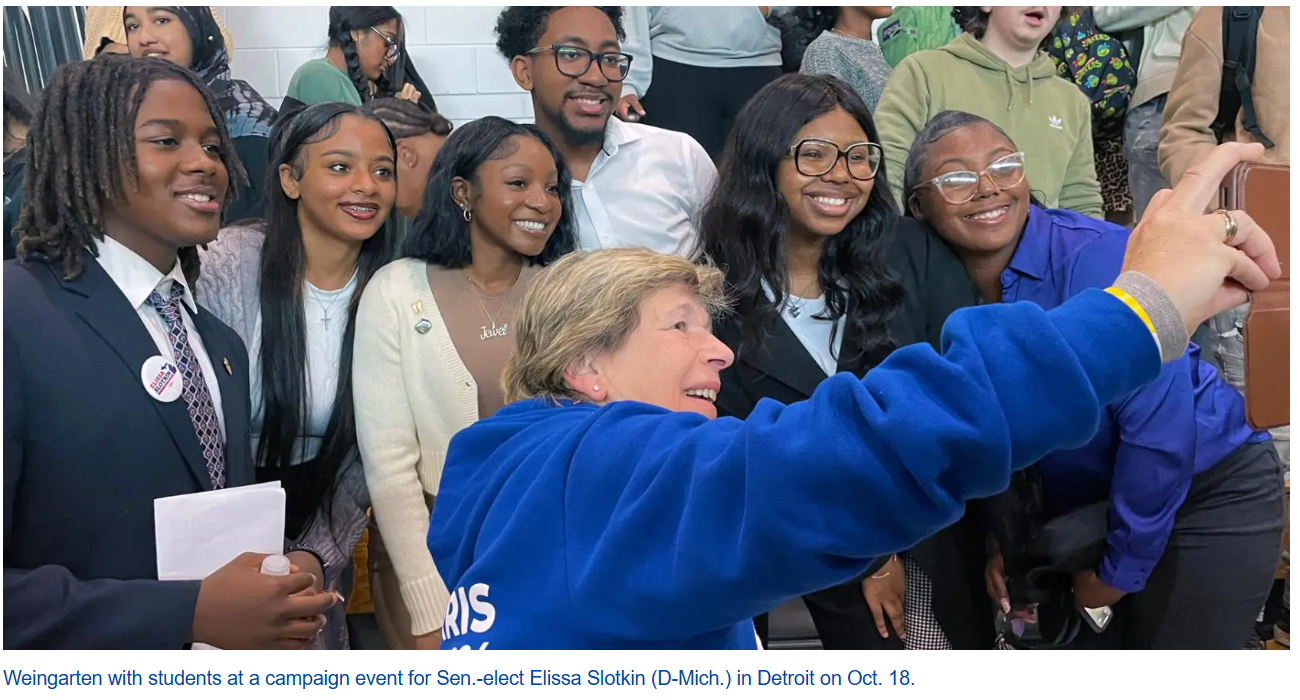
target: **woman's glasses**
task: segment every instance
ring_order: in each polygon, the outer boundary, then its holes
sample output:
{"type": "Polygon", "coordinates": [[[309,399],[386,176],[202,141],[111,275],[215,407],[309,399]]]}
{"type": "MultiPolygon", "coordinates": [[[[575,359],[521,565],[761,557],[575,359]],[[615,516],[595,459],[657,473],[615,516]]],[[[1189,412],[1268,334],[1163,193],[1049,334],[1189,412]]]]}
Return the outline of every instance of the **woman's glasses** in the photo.
{"type": "Polygon", "coordinates": [[[937,188],[941,196],[950,204],[963,204],[969,202],[978,195],[982,178],[986,177],[993,186],[999,191],[1010,189],[1020,184],[1025,179],[1025,154],[1021,151],[997,159],[982,172],[966,171],[957,171],[944,174],[915,186],[912,191],[931,185],[937,188]]]}
{"type": "Polygon", "coordinates": [[[883,158],[883,149],[879,144],[864,142],[853,144],[842,150],[836,144],[822,139],[808,138],[800,141],[788,150],[787,155],[793,158],[798,172],[809,177],[819,177],[832,171],[841,158],[845,161],[850,177],[857,180],[865,181],[873,179],[883,158]]]}
{"type": "Polygon", "coordinates": [[[386,50],[385,54],[388,59],[395,59],[399,51],[399,44],[397,38],[386,34],[377,28],[373,26],[369,28],[376,34],[382,38],[385,44],[386,50]]]}
{"type": "Polygon", "coordinates": [[[557,44],[545,47],[537,47],[528,51],[529,55],[549,51],[553,53],[557,69],[562,74],[569,77],[579,78],[586,74],[593,62],[597,63],[603,76],[610,82],[622,82],[628,74],[633,57],[629,54],[614,52],[606,52],[598,53],[582,48],[557,44]]]}

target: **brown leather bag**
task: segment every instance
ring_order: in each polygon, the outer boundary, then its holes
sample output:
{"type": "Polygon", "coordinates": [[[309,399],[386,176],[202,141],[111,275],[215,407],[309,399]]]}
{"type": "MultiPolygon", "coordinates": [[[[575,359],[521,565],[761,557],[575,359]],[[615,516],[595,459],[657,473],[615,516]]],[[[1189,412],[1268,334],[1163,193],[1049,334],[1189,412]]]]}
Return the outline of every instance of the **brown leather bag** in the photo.
{"type": "Polygon", "coordinates": [[[1246,398],[1247,421],[1256,429],[1269,429],[1289,424],[1289,373],[1290,357],[1289,334],[1289,223],[1289,168],[1285,166],[1245,163],[1234,168],[1223,182],[1221,200],[1226,209],[1244,211],[1260,225],[1275,244],[1283,275],[1271,284],[1267,290],[1254,294],[1244,327],[1246,398]]]}

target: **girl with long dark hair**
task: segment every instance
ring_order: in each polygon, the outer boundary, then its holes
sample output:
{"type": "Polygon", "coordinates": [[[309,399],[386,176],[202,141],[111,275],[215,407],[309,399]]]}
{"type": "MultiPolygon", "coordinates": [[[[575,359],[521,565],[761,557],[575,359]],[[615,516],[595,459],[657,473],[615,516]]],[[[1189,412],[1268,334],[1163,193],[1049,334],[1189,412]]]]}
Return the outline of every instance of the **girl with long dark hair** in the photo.
{"type": "Polygon", "coordinates": [[[576,231],[568,166],[547,136],[535,127],[488,116],[454,131],[438,155],[421,210],[403,247],[401,259],[380,270],[361,301],[354,363],[357,431],[377,526],[369,535],[369,571],[379,624],[391,648],[437,648],[449,596],[425,542],[447,446],[455,433],[479,419],[494,414],[504,403],[500,375],[514,341],[514,312],[530,280],[543,267],[575,247],[576,231]]]}
{"type": "Polygon", "coordinates": [[[132,56],[160,58],[192,70],[212,92],[223,112],[226,126],[248,178],[246,186],[236,193],[235,203],[225,211],[224,223],[261,215],[269,136],[277,112],[249,83],[232,78],[229,62],[229,51],[220,26],[209,8],[205,6],[139,7],[125,6],[122,15],[129,50],[132,56]]]}
{"type": "Polygon", "coordinates": [[[431,111],[436,111],[436,106],[428,89],[416,70],[405,48],[405,27],[401,14],[392,6],[331,6],[329,12],[328,49],[324,57],[306,62],[293,74],[287,91],[286,104],[314,104],[336,101],[359,106],[377,97],[396,97],[418,103],[431,111]]]}
{"type": "MultiPolygon", "coordinates": [[[[724,372],[717,405],[720,414],[745,418],[765,397],[788,403],[808,399],[821,381],[843,370],[861,376],[899,346],[920,341],[935,342],[949,311],[973,304],[976,297],[956,258],[937,237],[900,218],[888,186],[879,138],[867,108],[849,85],[831,76],[789,74],[763,88],[744,109],[727,142],[716,188],[701,215],[701,251],[723,270],[737,313],[719,324],[716,335],[736,351],[736,362],[724,372]]],[[[964,548],[964,529],[953,528],[922,543],[904,556],[891,558],[870,575],[804,597],[825,648],[874,648],[896,644],[905,633],[909,646],[986,646],[978,622],[983,607],[980,557],[956,567],[946,553],[964,548]],[[948,625],[960,635],[926,635],[939,627],[930,612],[928,586],[953,610],[948,625]]]]}
{"type": "MultiPolygon", "coordinates": [[[[204,253],[199,293],[215,314],[237,330],[249,348],[252,371],[253,434],[260,481],[280,480],[286,492],[286,535],[321,553],[331,582],[346,568],[367,521],[368,498],[358,456],[352,394],[352,353],[357,306],[368,281],[391,258],[386,227],[396,196],[396,147],[384,124],[353,106],[331,103],[313,106],[282,120],[274,134],[272,158],[275,176],[266,193],[268,218],[258,225],[227,227],[204,253]]],[[[323,637],[322,646],[337,648],[348,645],[341,610],[323,637]]]]}

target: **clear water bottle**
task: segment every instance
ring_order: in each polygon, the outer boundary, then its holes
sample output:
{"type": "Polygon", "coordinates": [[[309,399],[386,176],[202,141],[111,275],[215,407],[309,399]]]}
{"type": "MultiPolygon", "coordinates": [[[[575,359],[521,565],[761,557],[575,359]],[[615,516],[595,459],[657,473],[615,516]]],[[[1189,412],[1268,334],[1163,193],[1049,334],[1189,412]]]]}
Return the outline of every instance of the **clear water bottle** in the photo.
{"type": "Polygon", "coordinates": [[[290,562],[284,555],[272,554],[265,558],[261,566],[260,573],[273,576],[287,576],[290,572],[290,562]]]}

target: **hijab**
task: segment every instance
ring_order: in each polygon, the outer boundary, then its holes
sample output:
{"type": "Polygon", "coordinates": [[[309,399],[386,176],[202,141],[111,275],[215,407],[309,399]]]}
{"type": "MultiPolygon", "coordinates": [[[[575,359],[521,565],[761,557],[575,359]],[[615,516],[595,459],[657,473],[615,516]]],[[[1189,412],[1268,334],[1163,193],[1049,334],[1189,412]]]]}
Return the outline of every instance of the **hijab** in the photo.
{"type": "Polygon", "coordinates": [[[189,67],[212,92],[224,115],[231,139],[250,136],[268,136],[277,113],[246,81],[232,79],[229,64],[229,53],[219,25],[208,6],[175,6],[167,8],[177,15],[189,34],[192,45],[192,61],[189,67]]]}

